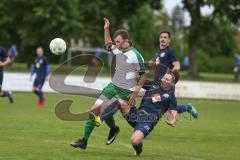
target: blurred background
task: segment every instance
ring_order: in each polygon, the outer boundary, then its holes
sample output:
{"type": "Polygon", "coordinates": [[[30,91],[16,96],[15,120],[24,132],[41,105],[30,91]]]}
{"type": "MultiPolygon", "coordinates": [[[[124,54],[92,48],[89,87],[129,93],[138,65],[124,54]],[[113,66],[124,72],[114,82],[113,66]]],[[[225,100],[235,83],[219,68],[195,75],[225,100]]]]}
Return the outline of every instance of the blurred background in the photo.
{"type": "MultiPolygon", "coordinates": [[[[51,40],[56,37],[61,37],[67,42],[69,48],[87,49],[94,52],[94,48],[103,48],[103,17],[109,17],[111,24],[111,34],[118,28],[126,28],[130,33],[134,46],[140,50],[146,61],[152,58],[155,54],[159,46],[158,40],[160,31],[167,30],[172,33],[172,41],[171,45],[176,52],[179,59],[183,66],[184,60],[190,64],[186,67],[183,67],[185,71],[182,78],[186,77],[192,79],[196,78],[201,79],[205,79],[207,73],[215,73],[213,74],[207,74],[207,80],[234,81],[234,76],[233,69],[236,64],[235,54],[239,53],[240,45],[240,1],[236,0],[225,1],[207,0],[130,0],[108,0],[100,1],[78,0],[0,0],[0,14],[1,18],[0,25],[0,45],[8,49],[15,43],[18,51],[15,63],[12,67],[6,70],[15,70],[14,65],[19,71],[28,69],[25,66],[30,66],[35,56],[35,50],[37,46],[43,46],[51,64],[57,64],[66,60],[68,55],[56,56],[50,53],[48,47],[51,40]],[[221,76],[215,76],[216,73],[225,73],[221,76]]],[[[106,56],[102,58],[108,64],[106,56]]]]}

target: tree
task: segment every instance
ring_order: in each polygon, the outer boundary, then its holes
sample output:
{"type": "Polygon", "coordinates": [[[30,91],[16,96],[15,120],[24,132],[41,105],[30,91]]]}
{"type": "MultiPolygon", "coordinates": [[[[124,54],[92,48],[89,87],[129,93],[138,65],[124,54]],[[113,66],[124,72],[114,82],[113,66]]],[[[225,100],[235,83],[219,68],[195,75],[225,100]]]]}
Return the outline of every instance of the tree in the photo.
{"type": "MultiPolygon", "coordinates": [[[[215,20],[217,16],[221,22],[225,22],[226,25],[226,20],[224,20],[224,17],[229,19],[230,21],[234,23],[238,23],[240,18],[236,15],[239,15],[240,11],[240,1],[236,0],[227,1],[205,0],[183,0],[184,7],[189,13],[191,17],[191,23],[189,27],[188,36],[189,56],[190,60],[189,75],[196,76],[198,71],[197,64],[197,56],[196,49],[198,46],[198,44],[201,44],[201,40],[203,36],[208,34],[211,29],[211,27],[209,30],[209,24],[218,23],[215,20]],[[210,6],[211,4],[214,8],[213,14],[207,17],[202,15],[201,14],[201,7],[206,5],[210,6]]],[[[229,39],[232,43],[231,38],[229,39]]]]}
{"type": "MultiPolygon", "coordinates": [[[[2,31],[1,35],[5,38],[5,45],[16,42],[22,52],[28,53],[29,54],[20,54],[20,58],[28,60],[34,55],[29,53],[34,53],[34,48],[40,45],[47,48],[50,40],[56,37],[62,37],[68,41],[71,37],[79,37],[81,28],[80,18],[77,6],[77,1],[53,0],[36,1],[34,0],[14,0],[8,1],[9,0],[4,0],[0,2],[0,4],[1,16],[4,20],[0,24],[2,31]]],[[[52,60],[56,60],[55,56],[52,60]]]]}

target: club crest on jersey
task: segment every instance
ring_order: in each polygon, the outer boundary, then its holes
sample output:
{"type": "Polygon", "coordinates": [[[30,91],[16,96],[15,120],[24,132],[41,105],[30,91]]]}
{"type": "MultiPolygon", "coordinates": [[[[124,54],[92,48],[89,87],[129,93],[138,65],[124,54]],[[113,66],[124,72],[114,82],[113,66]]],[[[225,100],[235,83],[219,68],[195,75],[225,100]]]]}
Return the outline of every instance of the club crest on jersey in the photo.
{"type": "Polygon", "coordinates": [[[166,93],[162,95],[163,97],[168,98],[169,98],[169,94],[166,93]]]}
{"type": "Polygon", "coordinates": [[[160,57],[165,57],[165,52],[162,52],[160,55],[160,57]]]}
{"type": "Polygon", "coordinates": [[[40,68],[40,63],[36,63],[36,68],[40,68]]]}

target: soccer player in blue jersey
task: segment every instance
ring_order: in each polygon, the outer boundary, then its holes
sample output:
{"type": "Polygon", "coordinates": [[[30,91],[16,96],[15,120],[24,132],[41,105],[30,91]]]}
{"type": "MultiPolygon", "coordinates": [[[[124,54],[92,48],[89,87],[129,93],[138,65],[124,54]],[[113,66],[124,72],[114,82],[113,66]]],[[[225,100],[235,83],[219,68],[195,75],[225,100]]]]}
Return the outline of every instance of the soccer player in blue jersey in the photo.
{"type": "Polygon", "coordinates": [[[34,62],[34,66],[32,68],[31,77],[30,75],[30,80],[32,80],[32,76],[36,73],[36,76],[34,80],[32,91],[34,93],[38,96],[39,100],[39,101],[36,106],[39,107],[45,106],[44,105],[44,101],[45,103],[46,99],[43,95],[42,88],[44,84],[45,80],[48,80],[48,77],[50,73],[50,67],[49,67],[47,58],[44,55],[44,51],[42,47],[38,47],[36,50],[37,57],[35,58],[34,62]]]}
{"type": "MultiPolygon", "coordinates": [[[[163,65],[169,68],[173,72],[179,72],[181,67],[176,55],[175,51],[169,47],[171,40],[171,33],[167,31],[164,31],[160,33],[159,39],[160,43],[160,47],[156,54],[154,58],[149,61],[149,65],[155,67],[155,74],[154,79],[158,78],[162,73],[161,70],[158,69],[158,65],[163,65]]],[[[178,113],[189,112],[194,118],[198,118],[198,113],[195,107],[189,103],[186,105],[179,104],[178,103],[177,108],[178,113]]]]}
{"type": "Polygon", "coordinates": [[[3,67],[11,63],[11,61],[10,57],[6,57],[6,50],[2,47],[0,47],[0,97],[8,97],[10,103],[13,103],[13,99],[12,95],[10,91],[2,91],[3,75],[3,67]]]}
{"type": "MultiPolygon", "coordinates": [[[[177,118],[177,104],[175,96],[175,80],[177,76],[170,72],[164,75],[163,77],[159,77],[159,81],[152,81],[146,80],[143,87],[146,91],[143,97],[139,108],[138,109],[134,106],[130,106],[126,101],[119,99],[117,100],[109,106],[110,108],[115,107],[119,107],[124,117],[128,122],[134,129],[134,132],[131,137],[131,142],[135,151],[136,155],[140,155],[142,152],[142,142],[145,137],[152,131],[158,122],[161,117],[169,110],[170,115],[170,119],[165,122],[174,128],[177,118]]],[[[100,115],[101,119],[104,120],[109,116],[110,112],[100,115]]]]}

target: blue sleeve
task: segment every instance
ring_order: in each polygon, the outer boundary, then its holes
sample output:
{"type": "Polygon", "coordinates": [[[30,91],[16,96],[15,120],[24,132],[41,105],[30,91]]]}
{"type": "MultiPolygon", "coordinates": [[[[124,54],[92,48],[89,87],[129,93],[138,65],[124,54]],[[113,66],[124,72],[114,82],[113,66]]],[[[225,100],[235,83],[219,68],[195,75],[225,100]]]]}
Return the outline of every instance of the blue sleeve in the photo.
{"type": "Polygon", "coordinates": [[[4,48],[0,47],[0,53],[1,51],[0,57],[0,61],[3,62],[6,60],[6,52],[4,48]]]}
{"type": "Polygon", "coordinates": [[[47,65],[46,70],[46,76],[49,76],[51,72],[51,70],[50,65],[47,65]]]}
{"type": "Polygon", "coordinates": [[[178,61],[176,54],[174,50],[170,49],[169,52],[169,58],[170,62],[173,62],[178,61]]]}
{"type": "Polygon", "coordinates": [[[33,75],[36,71],[35,66],[36,65],[32,66],[31,71],[31,75],[33,75]]]}

